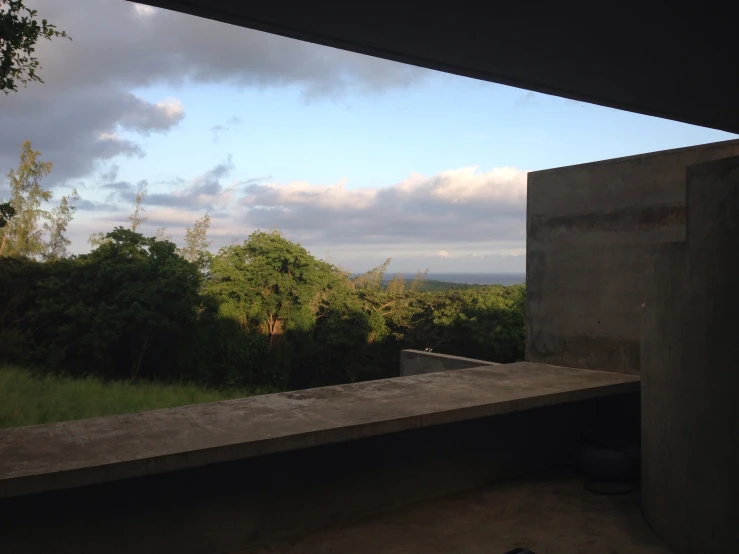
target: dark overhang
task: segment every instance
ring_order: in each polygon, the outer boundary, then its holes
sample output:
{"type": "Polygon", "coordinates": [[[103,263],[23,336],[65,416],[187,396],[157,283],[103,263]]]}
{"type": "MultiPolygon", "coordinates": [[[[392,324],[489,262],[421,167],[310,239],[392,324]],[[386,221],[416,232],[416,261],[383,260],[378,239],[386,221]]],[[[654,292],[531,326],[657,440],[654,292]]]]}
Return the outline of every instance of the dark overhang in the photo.
{"type": "Polygon", "coordinates": [[[138,0],[143,3],[245,27],[415,65],[573,99],[732,132],[739,133],[739,34],[730,16],[681,19],[663,13],[658,19],[635,12],[627,15],[571,16],[547,15],[534,4],[516,4],[517,15],[507,15],[491,3],[472,4],[417,2],[376,3],[372,2],[275,2],[239,0],[138,0]]]}

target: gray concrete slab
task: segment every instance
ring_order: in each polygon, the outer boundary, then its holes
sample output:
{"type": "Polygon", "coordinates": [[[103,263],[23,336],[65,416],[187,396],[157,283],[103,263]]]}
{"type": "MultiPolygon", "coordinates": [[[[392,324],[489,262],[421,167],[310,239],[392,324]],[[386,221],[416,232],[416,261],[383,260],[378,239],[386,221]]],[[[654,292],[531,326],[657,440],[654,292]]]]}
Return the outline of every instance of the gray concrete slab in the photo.
{"type": "Polygon", "coordinates": [[[162,410],[11,429],[0,430],[0,498],[100,483],[153,474],[392,433],[635,391],[639,389],[639,378],[635,376],[522,362],[518,363],[320,388],[162,410]]]}
{"type": "Polygon", "coordinates": [[[640,513],[640,498],[637,492],[622,496],[600,496],[584,491],[582,478],[568,473],[549,472],[494,484],[369,516],[319,531],[230,551],[234,554],[317,554],[321,553],[384,554],[500,554],[517,547],[526,547],[539,554],[672,554],[671,550],[649,530],[640,513]]]}

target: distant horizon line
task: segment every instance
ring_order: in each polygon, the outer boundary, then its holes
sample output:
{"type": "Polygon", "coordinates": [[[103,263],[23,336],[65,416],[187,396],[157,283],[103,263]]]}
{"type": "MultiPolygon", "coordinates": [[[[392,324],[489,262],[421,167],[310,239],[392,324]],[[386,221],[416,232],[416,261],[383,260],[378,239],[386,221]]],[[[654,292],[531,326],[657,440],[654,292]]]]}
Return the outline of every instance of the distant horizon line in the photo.
{"type": "MultiPolygon", "coordinates": [[[[526,271],[516,272],[504,272],[500,271],[480,272],[469,272],[459,271],[455,272],[445,271],[432,271],[428,270],[427,274],[440,275],[507,275],[516,276],[525,275],[526,271]]],[[[420,272],[423,274],[424,270],[417,270],[415,271],[386,271],[385,274],[416,274],[420,272]]],[[[365,270],[367,271],[351,272],[353,275],[360,275],[366,273],[371,270],[365,270]]]]}

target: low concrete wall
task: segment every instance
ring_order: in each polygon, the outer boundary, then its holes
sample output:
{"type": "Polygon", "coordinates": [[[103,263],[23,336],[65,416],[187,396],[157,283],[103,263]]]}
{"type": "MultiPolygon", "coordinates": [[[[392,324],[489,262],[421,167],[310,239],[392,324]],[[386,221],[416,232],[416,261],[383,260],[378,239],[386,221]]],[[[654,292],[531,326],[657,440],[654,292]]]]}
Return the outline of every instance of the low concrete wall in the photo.
{"type": "Polygon", "coordinates": [[[527,322],[526,361],[635,374],[640,372],[641,308],[644,299],[644,276],[647,252],[654,244],[685,241],[685,171],[687,166],[739,154],[739,140],[717,143],[530,173],[528,177],[527,234],[527,322]]]}
{"type": "Polygon", "coordinates": [[[83,554],[155,553],[212,554],[226,552],[259,551],[258,542],[327,526],[354,517],[481,485],[487,482],[570,462],[575,445],[620,423],[626,406],[638,405],[638,391],[614,396],[574,402],[363,439],[109,483],[0,500],[0,552],[18,554],[45,552],[83,554]]]}
{"type": "Polygon", "coordinates": [[[452,370],[465,369],[476,367],[500,365],[494,362],[492,362],[417,350],[408,349],[401,352],[400,361],[400,377],[452,370]]]}

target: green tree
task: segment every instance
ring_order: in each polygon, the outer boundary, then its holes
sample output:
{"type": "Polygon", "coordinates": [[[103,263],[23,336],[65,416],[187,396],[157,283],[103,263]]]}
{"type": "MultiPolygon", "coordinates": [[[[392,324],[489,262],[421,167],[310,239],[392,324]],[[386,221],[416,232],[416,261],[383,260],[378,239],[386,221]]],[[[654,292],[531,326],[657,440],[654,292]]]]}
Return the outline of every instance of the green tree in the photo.
{"type": "Polygon", "coordinates": [[[52,162],[43,162],[39,160],[41,153],[33,150],[30,141],[25,141],[22,146],[19,165],[16,170],[12,170],[7,174],[11,191],[10,203],[16,214],[5,226],[2,241],[0,245],[0,255],[34,257],[43,255],[46,249],[43,239],[43,228],[40,221],[49,217],[49,213],[42,209],[42,203],[51,199],[52,193],[42,187],[41,180],[52,171],[52,162]]]}
{"type": "Polygon", "coordinates": [[[15,210],[10,202],[5,202],[0,204],[0,229],[5,228],[10,220],[17,214],[15,210]]]}
{"type": "Polygon", "coordinates": [[[195,221],[193,227],[186,227],[184,240],[186,245],[182,248],[178,249],[178,254],[188,261],[197,265],[201,270],[206,271],[210,263],[212,256],[208,250],[212,242],[208,240],[207,236],[211,221],[209,214],[206,213],[203,217],[195,221]]]}
{"type": "Polygon", "coordinates": [[[328,264],[313,257],[301,246],[287,240],[278,232],[268,232],[256,231],[243,244],[223,247],[213,259],[210,278],[207,282],[206,291],[221,301],[221,313],[239,322],[244,329],[254,325],[268,336],[271,348],[277,339],[289,328],[307,330],[315,324],[316,315],[324,297],[323,293],[334,276],[333,268],[328,264]]]}
{"type": "Polygon", "coordinates": [[[51,268],[52,275],[39,284],[39,298],[32,312],[32,321],[39,325],[38,342],[48,353],[47,359],[79,373],[87,369],[111,377],[164,377],[190,329],[195,325],[199,301],[200,276],[195,266],[185,261],[175,253],[176,247],[173,243],[145,237],[128,229],[119,227],[105,236],[110,239],[89,254],[57,262],[51,268]]]}
{"type": "Polygon", "coordinates": [[[134,210],[128,218],[131,224],[131,229],[135,234],[139,228],[148,218],[143,215],[145,209],[142,205],[148,193],[148,183],[144,180],[140,185],[133,204],[134,210]]]}
{"type": "Polygon", "coordinates": [[[77,208],[72,204],[80,198],[75,188],[70,196],[62,196],[60,204],[51,211],[49,219],[43,226],[48,233],[46,249],[44,256],[46,260],[55,260],[66,257],[68,248],[72,242],[65,235],[68,225],[72,219],[77,208]]]}
{"type": "Polygon", "coordinates": [[[88,239],[88,244],[94,249],[110,241],[109,240],[104,232],[96,232],[92,233],[88,239]]]}
{"type": "Polygon", "coordinates": [[[354,279],[354,282],[357,289],[378,292],[382,290],[384,277],[391,262],[391,258],[387,258],[385,262],[354,279]]]}
{"type": "Polygon", "coordinates": [[[166,232],[166,226],[164,226],[157,229],[155,233],[155,239],[159,241],[168,241],[172,242],[172,236],[171,234],[166,232]]]}
{"type": "Polygon", "coordinates": [[[0,5],[0,89],[7,94],[12,91],[17,91],[17,82],[25,86],[31,81],[43,82],[36,72],[40,67],[40,63],[33,55],[36,44],[40,38],[48,40],[61,37],[71,39],[65,31],[59,31],[44,18],[40,23],[35,18],[39,13],[23,5],[23,0],[1,0],[0,5]]]}
{"type": "Polygon", "coordinates": [[[40,262],[23,258],[2,256],[0,260],[0,362],[26,365],[30,365],[34,353],[33,336],[34,328],[29,318],[29,314],[35,302],[37,285],[41,280],[47,276],[46,265],[40,262]]]}

